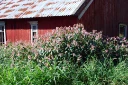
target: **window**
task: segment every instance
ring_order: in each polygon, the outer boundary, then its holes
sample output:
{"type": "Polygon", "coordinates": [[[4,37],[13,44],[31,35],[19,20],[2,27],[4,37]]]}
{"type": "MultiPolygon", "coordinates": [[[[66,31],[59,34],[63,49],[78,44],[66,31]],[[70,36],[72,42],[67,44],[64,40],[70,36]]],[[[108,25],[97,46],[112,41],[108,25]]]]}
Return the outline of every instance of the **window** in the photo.
{"type": "Polygon", "coordinates": [[[38,37],[38,25],[37,21],[33,21],[29,22],[31,26],[31,42],[36,42],[38,37]]]}
{"type": "Polygon", "coordinates": [[[127,37],[127,25],[123,24],[119,24],[119,37],[123,37],[121,38],[126,37],[127,37]]]}
{"type": "Polygon", "coordinates": [[[5,44],[6,44],[6,40],[5,29],[5,23],[4,22],[0,22],[0,45],[5,44]]]}

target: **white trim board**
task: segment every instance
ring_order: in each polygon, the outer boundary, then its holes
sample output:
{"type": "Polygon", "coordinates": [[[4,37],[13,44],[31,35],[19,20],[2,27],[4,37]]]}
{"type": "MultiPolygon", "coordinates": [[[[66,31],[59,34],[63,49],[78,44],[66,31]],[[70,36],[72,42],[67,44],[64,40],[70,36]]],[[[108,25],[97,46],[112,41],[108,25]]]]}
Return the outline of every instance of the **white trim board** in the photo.
{"type": "Polygon", "coordinates": [[[4,44],[6,44],[6,33],[5,26],[5,22],[4,21],[0,21],[0,25],[4,26],[4,44]]]}
{"type": "Polygon", "coordinates": [[[33,43],[33,31],[32,27],[35,26],[36,26],[37,31],[36,29],[37,36],[38,38],[38,21],[30,21],[29,24],[30,22],[31,30],[31,43],[33,43]]]}
{"type": "Polygon", "coordinates": [[[4,42],[6,45],[6,34],[5,23],[4,26],[4,42]]]}
{"type": "Polygon", "coordinates": [[[37,25],[38,23],[38,21],[29,21],[30,25],[37,25]]]}
{"type": "Polygon", "coordinates": [[[81,19],[84,14],[90,6],[94,0],[90,0],[90,1],[87,5],[86,7],[85,5],[85,7],[78,17],[79,21],[81,19]]]}

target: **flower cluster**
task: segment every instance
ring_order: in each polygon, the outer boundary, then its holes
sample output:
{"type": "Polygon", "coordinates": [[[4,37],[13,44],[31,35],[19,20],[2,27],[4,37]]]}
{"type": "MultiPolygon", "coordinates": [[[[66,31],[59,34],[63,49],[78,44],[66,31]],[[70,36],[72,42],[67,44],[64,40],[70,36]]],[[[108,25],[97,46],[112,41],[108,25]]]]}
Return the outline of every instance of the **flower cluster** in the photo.
{"type": "Polygon", "coordinates": [[[104,58],[108,58],[117,59],[121,58],[125,59],[128,55],[127,47],[128,45],[128,41],[124,38],[122,39],[118,37],[111,37],[105,38],[102,36],[102,32],[98,32],[95,30],[94,30],[91,32],[87,32],[82,24],[76,24],[72,27],[58,27],[54,30],[50,36],[49,40],[42,46],[44,47],[41,53],[41,56],[45,57],[50,56],[57,57],[58,60],[63,60],[63,59],[67,60],[71,60],[76,63],[78,60],[82,62],[86,61],[89,58],[95,57],[102,60],[104,58]],[[79,57],[80,56],[82,57],[79,57]]]}
{"type": "MultiPolygon", "coordinates": [[[[14,61],[26,60],[30,61],[31,60],[44,65],[47,65],[47,63],[52,62],[53,59],[57,59],[58,62],[62,60],[70,61],[76,63],[80,63],[84,62],[88,59],[90,59],[93,57],[94,57],[100,60],[104,60],[106,58],[111,58],[114,60],[116,59],[118,62],[119,58],[126,59],[124,58],[128,57],[128,42],[125,38],[113,37],[109,37],[107,38],[102,36],[102,32],[98,32],[95,30],[94,30],[91,32],[87,32],[82,24],[75,24],[75,25],[67,27],[58,27],[54,30],[41,38],[39,38],[37,42],[31,44],[29,43],[16,42],[15,44],[11,44],[7,45],[4,46],[4,50],[7,51],[9,50],[9,52],[4,55],[9,55],[12,60],[13,65],[16,62],[14,61]],[[49,62],[44,62],[45,60],[49,62]]],[[[2,50],[3,48],[0,47],[2,50]]],[[[1,50],[0,52],[2,52],[1,50]]]]}

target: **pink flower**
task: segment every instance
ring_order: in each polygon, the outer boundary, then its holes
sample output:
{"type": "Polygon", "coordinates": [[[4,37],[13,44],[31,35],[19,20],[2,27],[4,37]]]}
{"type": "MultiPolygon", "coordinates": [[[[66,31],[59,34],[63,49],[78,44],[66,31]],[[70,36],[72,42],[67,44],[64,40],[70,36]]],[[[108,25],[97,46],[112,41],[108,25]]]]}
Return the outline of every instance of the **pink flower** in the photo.
{"type": "Polygon", "coordinates": [[[59,27],[56,27],[56,30],[59,30],[59,27]]]}
{"type": "Polygon", "coordinates": [[[86,30],[84,34],[87,35],[91,34],[90,33],[89,34],[86,30]]]}
{"type": "Polygon", "coordinates": [[[94,50],[95,46],[93,45],[91,45],[91,50],[94,50]]]}
{"type": "Polygon", "coordinates": [[[108,53],[108,50],[105,50],[106,53],[108,53]]]}
{"type": "Polygon", "coordinates": [[[74,54],[73,52],[73,56],[76,56],[75,52],[74,54]]]}
{"type": "Polygon", "coordinates": [[[126,46],[122,43],[122,45],[120,46],[124,47],[126,46]]]}
{"type": "Polygon", "coordinates": [[[93,34],[97,32],[97,30],[93,30],[93,34]]]}
{"type": "Polygon", "coordinates": [[[67,47],[70,47],[70,44],[67,44],[67,47]]]}
{"type": "Polygon", "coordinates": [[[77,62],[79,62],[82,58],[82,56],[80,54],[78,58],[77,57],[77,62]]]}
{"type": "Polygon", "coordinates": [[[31,60],[33,58],[29,55],[28,54],[28,59],[31,60]]]}
{"type": "Polygon", "coordinates": [[[73,45],[78,46],[78,44],[74,39],[73,41],[73,45]]]}

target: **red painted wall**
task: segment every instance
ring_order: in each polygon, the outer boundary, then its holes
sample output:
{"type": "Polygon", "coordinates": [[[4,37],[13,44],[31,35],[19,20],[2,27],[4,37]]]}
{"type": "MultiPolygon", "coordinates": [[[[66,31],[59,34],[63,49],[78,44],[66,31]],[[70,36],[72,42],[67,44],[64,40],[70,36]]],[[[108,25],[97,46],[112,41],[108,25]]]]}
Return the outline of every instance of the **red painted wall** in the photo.
{"type": "Polygon", "coordinates": [[[124,24],[128,25],[128,0],[94,0],[94,1],[88,9],[84,15],[79,22],[80,22],[84,24],[86,30],[88,31],[92,31],[94,29],[99,31],[103,31],[103,35],[108,36],[118,36],[119,32],[119,25],[120,23],[124,23],[124,24]]]}
{"type": "Polygon", "coordinates": [[[51,18],[47,18],[39,19],[38,25],[39,23],[38,27],[39,25],[39,35],[42,35],[48,32],[48,31],[52,31],[50,30],[57,28],[55,27],[68,26],[72,26],[77,23],[77,17],[55,17],[51,18]]]}
{"type": "MultiPolygon", "coordinates": [[[[30,42],[31,36],[30,24],[27,22],[32,21],[38,21],[38,30],[39,36],[42,36],[53,29],[57,28],[55,27],[66,26],[71,26],[74,24],[79,23],[83,23],[85,28],[87,31],[91,31],[94,29],[99,31],[103,31],[103,35],[108,36],[118,36],[119,32],[119,24],[122,23],[128,25],[128,0],[94,0],[94,1],[88,9],[80,20],[77,19],[77,16],[71,16],[53,17],[39,18],[23,19],[5,20],[1,20],[6,22],[6,33],[7,41],[15,42],[20,40],[30,42]]],[[[128,35],[128,32],[127,33],[128,35]]]]}
{"type": "Polygon", "coordinates": [[[118,24],[122,23],[127,25],[127,39],[128,37],[128,0],[118,0],[116,1],[117,5],[117,15],[118,17],[117,18],[118,24]]]}
{"type": "Polygon", "coordinates": [[[57,28],[55,27],[66,26],[71,26],[76,23],[77,23],[77,17],[69,16],[65,17],[53,17],[41,18],[25,19],[21,19],[7,20],[3,20],[1,21],[5,21],[6,27],[6,38],[7,42],[14,42],[21,41],[30,42],[31,40],[31,31],[29,21],[38,21],[38,32],[39,36],[42,36],[48,32],[53,31],[51,30],[57,28]]]}
{"type": "Polygon", "coordinates": [[[25,20],[5,20],[6,28],[5,26],[6,30],[6,38],[7,42],[13,42],[20,41],[24,41],[28,42],[30,39],[30,28],[29,23],[25,20]]]}

